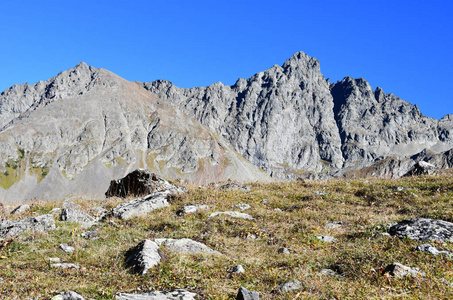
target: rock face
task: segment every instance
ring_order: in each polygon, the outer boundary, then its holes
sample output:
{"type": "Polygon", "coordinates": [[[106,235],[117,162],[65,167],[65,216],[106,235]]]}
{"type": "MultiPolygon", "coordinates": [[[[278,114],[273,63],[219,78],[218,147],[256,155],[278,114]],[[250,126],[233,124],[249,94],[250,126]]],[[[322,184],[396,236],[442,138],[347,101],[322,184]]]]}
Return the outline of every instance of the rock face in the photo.
{"type": "Polygon", "coordinates": [[[212,131],[223,137],[244,157],[273,176],[280,179],[292,179],[308,172],[319,172],[333,168],[341,168],[343,161],[341,153],[341,142],[333,111],[333,102],[328,83],[321,73],[319,61],[299,51],[281,66],[276,65],[247,79],[240,79],[232,86],[226,86],[219,82],[207,87],[187,89],[178,88],[169,82],[160,80],[142,85],[162,99],[168,101],[189,115],[193,116],[212,131]]]}
{"type": "Polygon", "coordinates": [[[453,242],[453,223],[448,222],[440,220],[436,220],[427,218],[414,218],[412,219],[404,220],[393,226],[388,230],[391,235],[395,235],[421,241],[434,240],[442,242],[453,242]]]}
{"type": "Polygon", "coordinates": [[[49,214],[40,216],[27,218],[17,221],[4,221],[0,223],[0,240],[7,238],[15,237],[21,234],[26,231],[30,230],[35,231],[46,231],[55,229],[55,222],[53,216],[49,214]]]}
{"type": "Polygon", "coordinates": [[[0,93],[0,199],[9,202],[28,200],[35,197],[41,199],[60,199],[69,195],[102,198],[111,181],[123,177],[132,170],[143,168],[171,179],[181,179],[197,184],[231,179],[239,181],[271,180],[269,176],[279,179],[286,179],[368,175],[391,177],[399,177],[409,172],[416,163],[423,161],[433,164],[437,168],[453,167],[453,116],[447,115],[439,121],[423,116],[415,106],[377,88],[373,90],[365,80],[347,77],[331,85],[321,73],[319,61],[299,51],[280,66],[276,65],[247,79],[240,79],[231,87],[218,82],[207,87],[183,89],[163,80],[147,83],[129,82],[106,70],[90,67],[83,63],[48,80],[34,85],[16,85],[0,93]]]}

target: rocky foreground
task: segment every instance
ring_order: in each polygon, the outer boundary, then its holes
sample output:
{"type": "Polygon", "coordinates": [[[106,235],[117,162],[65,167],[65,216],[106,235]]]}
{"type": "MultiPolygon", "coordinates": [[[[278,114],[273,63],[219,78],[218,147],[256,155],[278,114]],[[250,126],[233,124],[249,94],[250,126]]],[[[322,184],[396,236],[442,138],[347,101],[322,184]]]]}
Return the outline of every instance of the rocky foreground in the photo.
{"type": "Polygon", "coordinates": [[[293,182],[243,185],[232,182],[212,186],[186,187],[175,185],[148,171],[139,170],[111,183],[106,201],[35,202],[18,206],[3,207],[0,229],[0,298],[5,299],[223,299],[303,299],[307,298],[352,299],[404,297],[426,299],[452,298],[453,223],[451,201],[453,194],[453,177],[449,174],[412,177],[396,180],[335,180],[320,182],[298,180],[293,182]]]}

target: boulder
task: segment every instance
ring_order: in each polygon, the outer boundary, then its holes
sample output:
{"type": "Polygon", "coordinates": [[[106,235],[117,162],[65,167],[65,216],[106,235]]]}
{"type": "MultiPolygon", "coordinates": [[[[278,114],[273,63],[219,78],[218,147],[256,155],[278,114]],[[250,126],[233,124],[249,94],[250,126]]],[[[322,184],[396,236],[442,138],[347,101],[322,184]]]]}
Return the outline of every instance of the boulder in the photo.
{"type": "Polygon", "coordinates": [[[180,239],[163,238],[159,239],[155,239],[155,241],[159,246],[163,246],[167,249],[174,252],[184,253],[191,254],[198,254],[202,253],[207,254],[221,254],[220,252],[216,251],[201,243],[187,238],[180,239]]]}
{"type": "Polygon", "coordinates": [[[426,277],[426,274],[418,268],[412,268],[395,262],[387,266],[383,272],[384,274],[388,274],[391,276],[401,278],[407,276],[415,277],[418,276],[426,277]]]}
{"type": "Polygon", "coordinates": [[[181,289],[173,289],[175,290],[163,291],[157,291],[142,293],[132,294],[124,293],[120,293],[115,296],[116,300],[195,300],[197,294],[181,289]]]}
{"type": "Polygon", "coordinates": [[[0,222],[0,240],[2,239],[14,237],[18,236],[24,232],[29,230],[34,231],[38,231],[42,232],[55,229],[56,228],[54,219],[51,214],[46,214],[48,215],[44,215],[36,217],[29,217],[21,220],[15,221],[12,220],[0,222]]]}
{"type": "Polygon", "coordinates": [[[71,291],[65,291],[51,298],[51,300],[85,300],[85,298],[75,292],[71,291]]]}
{"type": "Polygon", "coordinates": [[[240,218],[249,220],[253,220],[254,219],[251,215],[244,213],[242,213],[234,211],[226,211],[224,212],[215,212],[213,213],[209,216],[210,218],[215,217],[221,215],[227,215],[236,218],[240,218]]]}
{"type": "Polygon", "coordinates": [[[111,197],[115,196],[118,197],[139,196],[137,197],[148,195],[155,192],[165,191],[169,191],[172,193],[182,193],[187,191],[186,187],[173,185],[167,181],[161,176],[144,169],[138,169],[126,175],[123,179],[112,180],[106,194],[105,192],[106,197],[111,197]]]}
{"type": "Polygon", "coordinates": [[[88,228],[93,226],[97,224],[96,219],[80,210],[75,208],[62,208],[60,214],[60,220],[66,222],[74,222],[79,224],[84,228],[88,228]]]}
{"type": "Polygon", "coordinates": [[[259,300],[259,293],[254,291],[251,291],[241,286],[236,297],[236,300],[259,300]]]}
{"type": "Polygon", "coordinates": [[[400,237],[406,237],[410,239],[423,241],[432,240],[436,240],[442,242],[447,242],[445,241],[453,242],[453,223],[445,221],[426,218],[412,218],[410,219],[404,220],[389,228],[388,232],[392,235],[396,235],[400,237]]]}
{"type": "Polygon", "coordinates": [[[148,270],[152,268],[160,263],[163,255],[159,247],[154,241],[148,240],[144,240],[136,246],[128,251],[128,255],[125,261],[131,267],[135,273],[142,275],[146,274],[148,270]]]}
{"type": "Polygon", "coordinates": [[[238,265],[234,266],[230,273],[235,274],[245,273],[245,270],[243,266],[241,265],[238,265]]]}
{"type": "Polygon", "coordinates": [[[162,191],[160,192],[156,192],[152,194],[129,201],[122,203],[115,207],[112,211],[112,215],[118,218],[127,220],[133,217],[146,215],[154,210],[169,206],[168,199],[171,193],[167,191],[162,191]]]}

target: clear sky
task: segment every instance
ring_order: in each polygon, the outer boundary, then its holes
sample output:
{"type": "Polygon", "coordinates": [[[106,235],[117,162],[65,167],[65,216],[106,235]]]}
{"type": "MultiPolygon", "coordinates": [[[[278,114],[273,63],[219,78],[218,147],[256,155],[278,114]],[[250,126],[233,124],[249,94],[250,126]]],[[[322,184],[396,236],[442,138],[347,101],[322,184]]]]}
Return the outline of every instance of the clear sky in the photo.
{"type": "Polygon", "coordinates": [[[281,64],[299,50],[320,59],[322,73],[334,83],[346,76],[366,78],[373,88],[380,87],[418,106],[425,115],[436,118],[453,112],[452,82],[453,56],[453,0],[337,1],[324,0],[236,1],[174,1],[170,0],[126,1],[111,0],[105,1],[90,0],[66,1],[7,0],[2,2],[0,12],[0,92],[16,83],[32,83],[50,78],[82,61],[90,65],[107,69],[128,80],[148,81],[166,79],[181,87],[205,86],[218,81],[231,85],[240,77],[247,78],[276,64],[281,64]]]}

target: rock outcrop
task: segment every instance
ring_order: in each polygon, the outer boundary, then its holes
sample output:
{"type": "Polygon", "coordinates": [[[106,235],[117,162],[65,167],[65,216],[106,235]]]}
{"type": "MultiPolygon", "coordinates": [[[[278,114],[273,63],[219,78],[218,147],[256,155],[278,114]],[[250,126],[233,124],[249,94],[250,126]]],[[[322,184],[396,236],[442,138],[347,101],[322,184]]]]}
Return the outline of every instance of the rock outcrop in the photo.
{"type": "Polygon", "coordinates": [[[388,230],[391,235],[396,235],[400,237],[405,237],[416,240],[424,241],[433,240],[441,242],[453,242],[453,223],[441,220],[437,220],[426,218],[414,218],[412,219],[404,220],[393,226],[388,230]]]}
{"type": "Polygon", "coordinates": [[[17,237],[26,231],[38,231],[42,232],[55,229],[56,228],[54,219],[52,215],[49,214],[36,217],[29,217],[18,221],[10,220],[4,221],[0,223],[0,240],[5,239],[17,237]]]}

